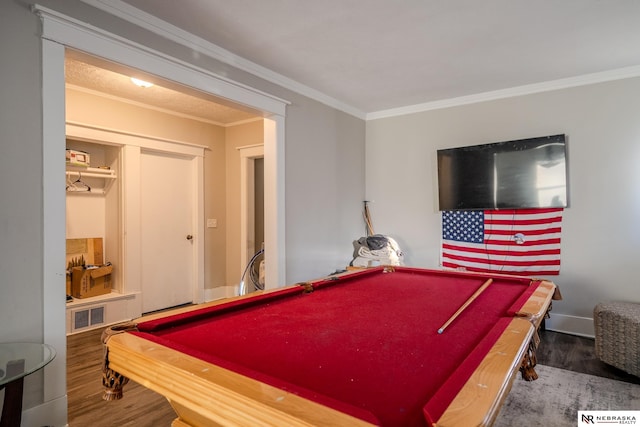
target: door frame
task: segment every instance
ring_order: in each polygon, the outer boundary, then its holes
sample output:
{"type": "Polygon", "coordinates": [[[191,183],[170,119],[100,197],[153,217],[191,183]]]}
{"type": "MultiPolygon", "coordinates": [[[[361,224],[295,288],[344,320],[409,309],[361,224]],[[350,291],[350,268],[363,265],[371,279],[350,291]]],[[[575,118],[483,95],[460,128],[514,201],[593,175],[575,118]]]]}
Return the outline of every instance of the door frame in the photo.
{"type": "Polygon", "coordinates": [[[257,144],[255,145],[242,146],[237,148],[240,155],[240,264],[241,270],[238,277],[241,277],[249,261],[257,250],[255,239],[255,204],[254,200],[255,196],[255,176],[254,169],[255,159],[264,158],[264,144],[257,144]]]}

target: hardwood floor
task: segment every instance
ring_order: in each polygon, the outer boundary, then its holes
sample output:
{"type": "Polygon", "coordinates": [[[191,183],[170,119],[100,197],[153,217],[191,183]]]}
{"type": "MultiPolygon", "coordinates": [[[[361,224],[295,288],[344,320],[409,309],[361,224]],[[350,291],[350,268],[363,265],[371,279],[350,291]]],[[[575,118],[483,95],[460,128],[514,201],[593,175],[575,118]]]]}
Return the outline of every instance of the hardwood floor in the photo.
{"type": "Polygon", "coordinates": [[[102,369],[103,351],[101,340],[102,329],[73,335],[67,337],[67,379],[68,401],[68,424],[72,427],[123,427],[127,426],[144,427],[154,427],[169,426],[176,416],[168,402],[164,397],[134,382],[130,382],[125,387],[123,399],[116,401],[103,401],[102,396],[102,369]]]}
{"type": "MultiPolygon", "coordinates": [[[[100,340],[102,329],[69,336],[67,340],[67,366],[68,412],[69,426],[74,427],[123,427],[127,426],[144,427],[170,426],[175,414],[164,397],[135,383],[131,382],[125,386],[124,396],[123,400],[107,402],[102,400],[101,369],[103,350],[100,340]]],[[[542,341],[537,353],[539,363],[545,365],[633,383],[640,384],[640,379],[600,362],[595,356],[593,339],[548,331],[541,331],[542,341]]]]}

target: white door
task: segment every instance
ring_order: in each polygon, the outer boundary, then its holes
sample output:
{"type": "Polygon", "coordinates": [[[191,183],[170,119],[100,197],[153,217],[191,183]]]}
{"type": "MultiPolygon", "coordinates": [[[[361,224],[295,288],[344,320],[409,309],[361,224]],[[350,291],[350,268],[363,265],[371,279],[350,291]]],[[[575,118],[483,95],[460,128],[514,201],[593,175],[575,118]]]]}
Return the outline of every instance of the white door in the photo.
{"type": "Polygon", "coordinates": [[[142,309],[144,313],[192,302],[194,293],[194,229],[193,222],[194,196],[196,185],[193,159],[175,155],[149,151],[141,151],[141,275],[142,309]]]}

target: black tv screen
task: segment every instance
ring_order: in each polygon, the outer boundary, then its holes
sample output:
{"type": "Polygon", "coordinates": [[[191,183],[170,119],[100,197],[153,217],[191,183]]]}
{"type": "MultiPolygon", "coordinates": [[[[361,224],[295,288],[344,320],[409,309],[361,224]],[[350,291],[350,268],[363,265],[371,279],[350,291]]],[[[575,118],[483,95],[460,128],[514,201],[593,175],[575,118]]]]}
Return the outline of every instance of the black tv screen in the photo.
{"type": "Polygon", "coordinates": [[[566,146],[565,135],[548,136],[439,150],[437,152],[439,204],[439,210],[513,209],[538,208],[558,208],[567,207],[567,193],[566,146]]]}

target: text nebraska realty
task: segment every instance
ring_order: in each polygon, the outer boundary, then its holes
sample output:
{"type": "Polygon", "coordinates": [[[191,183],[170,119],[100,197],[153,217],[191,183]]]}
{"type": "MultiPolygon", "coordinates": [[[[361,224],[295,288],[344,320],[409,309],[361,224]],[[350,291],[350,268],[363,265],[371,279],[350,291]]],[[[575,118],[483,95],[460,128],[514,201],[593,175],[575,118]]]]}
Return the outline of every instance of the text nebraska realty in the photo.
{"type": "Polygon", "coordinates": [[[594,424],[603,423],[612,424],[635,425],[636,423],[636,416],[627,416],[605,415],[595,415],[582,414],[582,422],[589,424],[594,424]]]}

